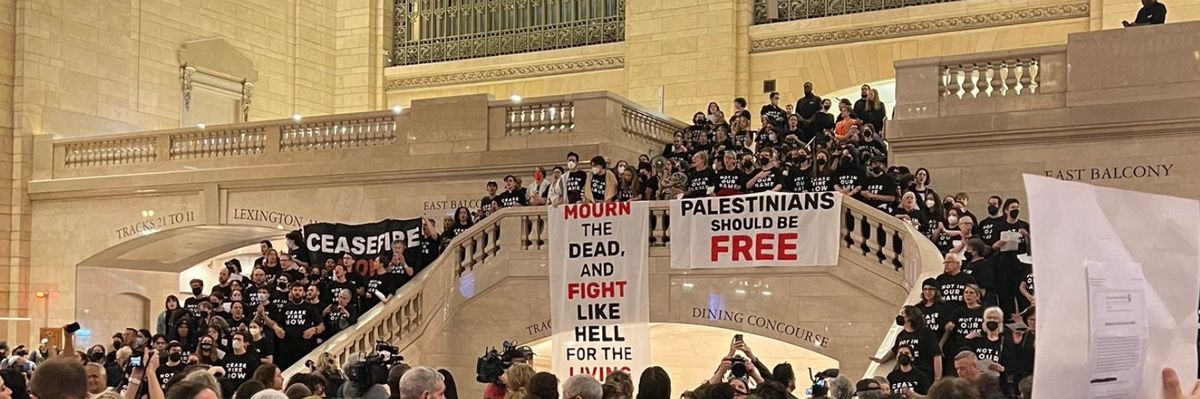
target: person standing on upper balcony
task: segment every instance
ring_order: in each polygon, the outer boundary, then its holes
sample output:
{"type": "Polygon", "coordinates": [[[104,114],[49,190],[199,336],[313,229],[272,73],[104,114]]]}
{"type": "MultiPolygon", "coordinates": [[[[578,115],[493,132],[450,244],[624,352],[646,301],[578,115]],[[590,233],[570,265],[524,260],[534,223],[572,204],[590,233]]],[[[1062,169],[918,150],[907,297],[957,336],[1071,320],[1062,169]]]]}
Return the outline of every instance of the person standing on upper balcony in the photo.
{"type": "Polygon", "coordinates": [[[1131,23],[1126,20],[1121,23],[1126,27],[1164,24],[1167,12],[1165,5],[1156,0],[1140,0],[1143,6],[1138,12],[1135,21],[1131,23]]]}
{"type": "Polygon", "coordinates": [[[763,106],[760,111],[760,117],[764,117],[764,122],[769,123],[776,132],[785,131],[787,114],[785,110],[779,106],[780,94],[777,92],[771,92],[769,96],[770,103],[763,106]]]}
{"type": "Polygon", "coordinates": [[[798,99],[796,104],[795,111],[800,120],[799,121],[802,127],[807,128],[815,124],[818,112],[822,111],[822,99],[813,93],[813,86],[812,82],[805,82],[803,86],[804,90],[804,96],[798,99]]]}

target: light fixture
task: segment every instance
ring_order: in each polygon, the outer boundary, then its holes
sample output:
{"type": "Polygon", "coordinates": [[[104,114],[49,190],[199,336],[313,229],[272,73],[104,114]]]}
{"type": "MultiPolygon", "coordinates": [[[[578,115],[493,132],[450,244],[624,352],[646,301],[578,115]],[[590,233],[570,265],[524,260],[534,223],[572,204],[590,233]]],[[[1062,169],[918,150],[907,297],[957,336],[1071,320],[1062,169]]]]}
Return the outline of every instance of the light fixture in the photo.
{"type": "Polygon", "coordinates": [[[291,117],[294,122],[298,122],[302,120],[302,116],[301,115],[297,113],[298,114],[293,114],[292,117],[291,117]]]}
{"type": "Polygon", "coordinates": [[[403,108],[399,105],[396,105],[392,107],[392,112],[396,114],[397,114],[401,113],[403,108]]]}
{"type": "Polygon", "coordinates": [[[770,291],[762,291],[762,295],[765,296],[771,296],[772,294],[772,292],[770,291]]]}
{"type": "Polygon", "coordinates": [[[35,297],[38,299],[45,299],[48,295],[48,293],[44,291],[36,291],[35,293],[35,297]]]}
{"type": "Polygon", "coordinates": [[[522,101],[522,97],[520,95],[514,94],[511,97],[510,95],[510,100],[515,103],[518,103],[522,101]]]}
{"type": "Polygon", "coordinates": [[[206,124],[202,123],[199,123],[195,126],[199,129],[204,129],[206,128],[206,124]]]}

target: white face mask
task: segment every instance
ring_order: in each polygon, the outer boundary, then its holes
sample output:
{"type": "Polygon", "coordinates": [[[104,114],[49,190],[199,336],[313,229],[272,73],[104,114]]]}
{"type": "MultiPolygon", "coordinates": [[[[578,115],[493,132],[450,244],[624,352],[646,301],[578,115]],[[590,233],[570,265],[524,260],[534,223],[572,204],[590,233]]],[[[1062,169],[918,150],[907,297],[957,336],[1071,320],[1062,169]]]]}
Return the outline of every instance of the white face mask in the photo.
{"type": "Polygon", "coordinates": [[[249,328],[249,332],[250,331],[252,335],[258,335],[261,333],[261,329],[256,327],[251,327],[253,328],[249,328]]]}
{"type": "Polygon", "coordinates": [[[775,141],[777,137],[776,134],[772,133],[768,135],[769,140],[771,141],[775,141]]]}
{"type": "Polygon", "coordinates": [[[952,226],[957,226],[958,221],[958,217],[956,216],[950,216],[949,218],[948,216],[947,222],[952,226]]]}
{"type": "Polygon", "coordinates": [[[234,350],[241,350],[243,346],[243,343],[240,341],[233,341],[232,344],[234,350]]]}
{"type": "Polygon", "coordinates": [[[593,167],[591,171],[593,175],[594,174],[600,174],[601,172],[601,168],[599,167],[593,167]]]}
{"type": "Polygon", "coordinates": [[[568,161],[566,165],[568,170],[575,170],[576,166],[577,166],[576,162],[572,161],[568,161]]]}
{"type": "Polygon", "coordinates": [[[936,202],[934,200],[930,199],[929,199],[925,201],[926,206],[931,209],[932,208],[936,205],[936,202]]]}

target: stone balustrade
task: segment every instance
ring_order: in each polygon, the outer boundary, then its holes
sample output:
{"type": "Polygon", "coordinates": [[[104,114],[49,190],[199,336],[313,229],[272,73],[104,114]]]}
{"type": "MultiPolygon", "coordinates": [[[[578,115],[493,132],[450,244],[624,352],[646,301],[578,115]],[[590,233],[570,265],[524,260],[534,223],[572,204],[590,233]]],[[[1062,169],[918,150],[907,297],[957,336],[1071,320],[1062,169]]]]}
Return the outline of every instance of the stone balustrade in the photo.
{"type": "MultiPolygon", "coordinates": [[[[314,360],[322,354],[329,353],[339,365],[354,355],[369,352],[378,340],[400,345],[402,351],[419,337],[418,331],[434,332],[437,325],[456,312],[453,305],[488,289],[473,276],[497,273],[496,267],[518,267],[511,262],[545,264],[548,257],[548,244],[556,238],[549,236],[548,215],[545,207],[504,208],[454,238],[442,255],[392,298],[364,314],[355,328],[345,330],[323,344],[305,358],[314,360]],[[460,292],[465,299],[454,299],[460,292]]],[[[858,266],[867,269],[862,276],[880,276],[908,292],[904,303],[912,303],[920,293],[920,282],[940,271],[941,256],[931,242],[906,223],[852,199],[842,201],[843,222],[839,234],[843,243],[838,267],[858,266]]],[[[666,221],[669,205],[666,200],[651,203],[652,232],[651,257],[669,256],[665,249],[671,244],[666,221]]],[[[284,373],[288,375],[302,371],[304,363],[303,359],[284,373]]],[[[685,275],[689,270],[652,272],[685,275]]],[[[880,330],[894,336],[893,328],[880,330]]]]}
{"type": "MultiPolygon", "coordinates": [[[[521,151],[533,148],[558,148],[587,145],[610,156],[628,157],[656,149],[670,141],[672,132],[687,127],[684,123],[652,112],[607,91],[525,99],[520,101],[496,100],[480,95],[414,101],[412,107],[398,112],[391,110],[250,122],[61,140],[44,137],[34,141],[41,162],[53,163],[37,170],[36,180],[133,175],[155,172],[210,171],[214,169],[299,164],[345,165],[346,160],[379,157],[390,158],[376,165],[354,162],[355,167],[374,168],[384,171],[408,160],[396,154],[411,155],[412,169],[437,168],[421,156],[441,157],[449,153],[496,151],[521,151]],[[303,159],[288,153],[305,152],[303,159]]],[[[529,161],[545,162],[555,158],[531,159],[529,161]]]]}

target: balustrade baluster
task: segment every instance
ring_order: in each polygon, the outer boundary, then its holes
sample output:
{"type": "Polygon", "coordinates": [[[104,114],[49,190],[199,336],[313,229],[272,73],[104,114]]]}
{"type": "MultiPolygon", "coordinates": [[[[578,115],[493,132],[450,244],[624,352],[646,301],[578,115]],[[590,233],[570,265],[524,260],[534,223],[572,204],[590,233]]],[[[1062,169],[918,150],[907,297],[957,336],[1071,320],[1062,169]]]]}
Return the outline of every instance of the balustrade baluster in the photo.
{"type": "Polygon", "coordinates": [[[938,84],[938,92],[939,97],[944,97],[948,95],[947,91],[948,69],[944,67],[939,69],[938,84]]]}
{"type": "Polygon", "coordinates": [[[883,224],[879,223],[876,227],[875,232],[878,249],[876,252],[876,256],[880,263],[884,262],[886,258],[885,252],[887,235],[883,224]]]}
{"type": "Polygon", "coordinates": [[[904,242],[902,237],[898,231],[894,231],[892,238],[892,245],[894,253],[895,254],[892,261],[895,271],[899,271],[904,265],[901,259],[903,254],[904,242]]]}
{"type": "Polygon", "coordinates": [[[977,97],[989,97],[988,90],[989,84],[986,76],[989,69],[987,63],[982,64],[977,64],[974,66],[978,76],[977,75],[976,87],[978,91],[977,97]]]}
{"type": "Polygon", "coordinates": [[[991,73],[991,90],[988,97],[1000,97],[1003,95],[1001,90],[1003,86],[1002,79],[1002,74],[1001,70],[1002,66],[1002,62],[999,61],[995,62],[989,62],[991,73]]]}
{"type": "Polygon", "coordinates": [[[844,213],[844,227],[846,230],[843,238],[847,248],[852,248],[855,243],[853,236],[855,229],[855,222],[856,218],[850,208],[845,208],[844,213]]]}
{"type": "Polygon", "coordinates": [[[975,90],[974,75],[976,72],[976,64],[970,64],[964,70],[964,79],[962,85],[963,92],[962,99],[975,98],[976,96],[975,90]]]}
{"type": "Polygon", "coordinates": [[[869,244],[872,236],[872,228],[871,223],[866,215],[862,215],[860,221],[859,226],[861,241],[860,249],[862,250],[862,255],[865,256],[869,254],[871,249],[869,244]]]}
{"type": "Polygon", "coordinates": [[[961,98],[959,80],[959,74],[961,70],[960,66],[956,65],[951,65],[946,67],[948,79],[948,93],[951,98],[956,99],[961,98]]]}
{"type": "Polygon", "coordinates": [[[1021,76],[1019,80],[1021,88],[1020,89],[1019,94],[1023,95],[1028,94],[1033,94],[1030,86],[1032,81],[1032,74],[1031,70],[1032,60],[1020,60],[1019,58],[1018,62],[1021,66],[1022,72],[1021,76]]]}
{"type": "Polygon", "coordinates": [[[1009,96],[1017,94],[1017,89],[1018,79],[1016,73],[1018,60],[1004,60],[1007,73],[1005,80],[1006,89],[1004,95],[1009,96]]]}
{"type": "Polygon", "coordinates": [[[1031,76],[1032,86],[1030,90],[1031,95],[1040,92],[1040,64],[1039,59],[1035,58],[1030,60],[1029,65],[1030,69],[1032,69],[1031,76]]]}

